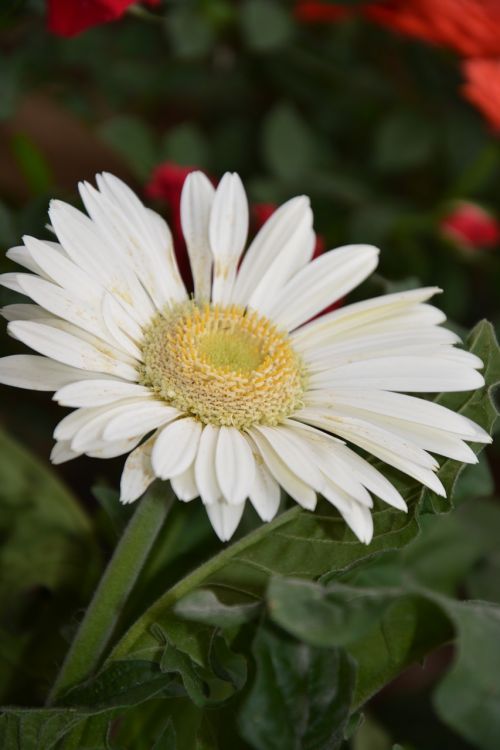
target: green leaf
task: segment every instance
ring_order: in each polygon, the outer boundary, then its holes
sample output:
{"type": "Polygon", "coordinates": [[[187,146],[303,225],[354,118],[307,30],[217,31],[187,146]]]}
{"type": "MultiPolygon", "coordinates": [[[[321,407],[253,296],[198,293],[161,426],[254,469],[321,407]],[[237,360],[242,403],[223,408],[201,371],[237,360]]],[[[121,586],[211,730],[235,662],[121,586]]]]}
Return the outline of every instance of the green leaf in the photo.
{"type": "Polygon", "coordinates": [[[223,603],[212,590],[200,589],[189,594],[174,606],[175,613],[185,619],[225,628],[237,626],[247,622],[257,616],[260,606],[260,602],[249,602],[231,606],[223,603]]]}
{"type": "Polygon", "coordinates": [[[158,639],[160,643],[164,646],[160,662],[160,668],[163,673],[175,673],[179,674],[187,693],[195,705],[201,706],[207,703],[208,691],[203,680],[189,656],[178,649],[172,644],[168,642],[168,638],[159,626],[152,628],[154,634],[158,639]]]}
{"type": "Polygon", "coordinates": [[[175,55],[181,58],[194,58],[206,55],[211,49],[215,41],[214,31],[207,17],[202,14],[198,9],[180,6],[170,8],[165,20],[167,35],[175,55]]]}
{"type": "Polygon", "coordinates": [[[77,608],[85,603],[100,567],[100,555],[92,535],[90,522],[76,501],[51,470],[39,462],[4,434],[0,432],[0,532],[2,539],[0,550],[0,595],[1,609],[0,694],[3,699],[28,701],[34,692],[34,700],[42,698],[46,683],[67,648],[59,630],[77,608]]]}
{"type": "Polygon", "coordinates": [[[394,750],[393,744],[390,738],[384,729],[379,724],[369,717],[366,717],[353,737],[352,746],[352,750],[394,750]]]}
{"type": "Polygon", "coordinates": [[[434,703],[440,718],[469,741],[482,750],[496,750],[500,733],[500,652],[498,646],[500,639],[500,607],[484,602],[456,602],[444,599],[441,604],[455,625],[458,637],[457,657],[453,667],[438,687],[434,696],[434,703]]]}
{"type": "Polygon", "coordinates": [[[316,164],[318,157],[315,135],[308,125],[295,108],[286,103],[279,103],[273,108],[264,121],[262,135],[262,146],[265,160],[271,172],[285,180],[297,180],[309,172],[316,164]]]}
{"type": "Polygon", "coordinates": [[[375,165],[380,171],[391,172],[403,172],[407,169],[418,167],[426,163],[432,155],[434,147],[435,137],[434,131],[427,120],[421,117],[418,113],[397,111],[384,119],[376,134],[374,147],[375,165]]]}
{"type": "Polygon", "coordinates": [[[278,49],[286,44],[291,38],[294,30],[294,26],[290,14],[285,7],[276,2],[268,0],[245,0],[241,7],[239,17],[244,39],[247,45],[251,49],[264,52],[278,49]]]}
{"type": "Polygon", "coordinates": [[[212,640],[209,653],[209,660],[210,666],[216,676],[222,680],[231,683],[235,691],[240,691],[245,684],[247,677],[247,663],[245,657],[240,654],[234,653],[229,647],[224,636],[216,632],[212,640]]]}
{"type": "Polygon", "coordinates": [[[176,740],[176,735],[174,726],[170,718],[166,724],[162,732],[158,737],[154,745],[150,750],[176,750],[177,745],[176,740]]]}
{"type": "Polygon", "coordinates": [[[160,152],[160,159],[174,162],[177,164],[203,169],[207,169],[210,163],[209,148],[206,137],[197,125],[193,123],[185,123],[169,130],[164,136],[160,152]]]}
{"type": "Polygon", "coordinates": [[[99,126],[98,133],[99,137],[112,148],[134,172],[136,176],[144,180],[148,177],[152,169],[157,162],[157,145],[153,134],[149,127],[140,119],[130,116],[122,116],[112,117],[99,126]]]}
{"type": "Polygon", "coordinates": [[[241,733],[255,750],[286,750],[299,747],[303,750],[333,750],[342,744],[345,726],[348,718],[354,682],[355,668],[351,659],[340,649],[316,649],[291,639],[267,627],[260,627],[253,643],[253,652],[257,667],[255,681],[240,713],[239,722],[241,733]]]}
{"type": "MultiPolygon", "coordinates": [[[[392,601],[389,591],[384,590],[382,594],[375,590],[352,587],[341,584],[331,584],[327,587],[296,579],[273,578],[269,584],[267,598],[270,615],[273,621],[297,638],[319,647],[345,646],[357,641],[379,620],[392,601]]],[[[400,594],[396,590],[394,599],[400,594]]]]}
{"type": "Polygon", "coordinates": [[[65,695],[65,707],[41,709],[4,708],[0,721],[0,745],[3,750],[45,750],[78,750],[102,748],[106,746],[106,738],[110,721],[120,714],[120,710],[140,704],[159,694],[165,696],[178,694],[179,686],[171,675],[162,673],[157,665],[143,661],[129,661],[114,664],[95,678],[72,690],[65,695]],[[99,738],[99,743],[89,745],[82,738],[99,738]]]}

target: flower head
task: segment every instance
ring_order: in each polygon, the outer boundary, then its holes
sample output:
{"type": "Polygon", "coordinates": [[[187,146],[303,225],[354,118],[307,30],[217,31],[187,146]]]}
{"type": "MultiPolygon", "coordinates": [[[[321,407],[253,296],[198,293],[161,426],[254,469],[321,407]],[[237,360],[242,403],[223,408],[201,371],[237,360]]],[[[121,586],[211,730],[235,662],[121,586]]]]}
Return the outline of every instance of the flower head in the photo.
{"type": "Polygon", "coordinates": [[[442,234],[456,245],[467,250],[473,250],[494,247],[500,243],[500,224],[493,216],[480,206],[474,203],[463,201],[459,201],[453,206],[452,210],[441,219],[440,228],[442,234]]]}
{"type": "Polygon", "coordinates": [[[219,538],[228,540],[237,528],[247,497],[265,522],[278,511],[281,487],[303,508],[314,510],[319,493],[334,505],[363,543],[372,539],[372,494],[404,511],[405,500],[380,471],[345,443],[350,443],[444,495],[433,453],[471,463],[477,459],[465,441],[489,442],[489,436],[473,422],[435,403],[403,393],[473,390],[483,384],[480,359],[454,346],[458,336],[440,326],[445,316],[427,303],[437,288],[406,291],[352,304],[314,319],[322,310],[357,287],[377,266],[378,250],[370,245],[344,246],[312,259],[315,243],[310,205],[305,195],[291,199],[272,214],[246,249],[249,215],[245,191],[237,174],[225,174],[216,190],[201,172],[193,172],[186,177],[181,198],[181,222],[192,270],[195,294],[189,297],[178,270],[169,229],[161,217],[144,206],[128,187],[112,175],[97,176],[98,190],[86,183],[79,187],[88,216],[60,201],[52,201],[49,213],[58,243],[24,237],[24,245],[10,250],[8,256],[33,273],[5,273],[0,280],[34,302],[4,307],[10,334],[35,350],[39,355],[14,355],[0,360],[0,381],[20,387],[54,392],[58,403],[75,409],[57,425],[52,459],[56,464],[83,454],[103,458],[129,453],[121,480],[121,501],[128,504],[138,498],[155,478],[169,479],[178,498],[186,503],[200,496],[219,538]]]}
{"type": "MultiPolygon", "coordinates": [[[[66,37],[73,36],[94,26],[116,20],[123,16],[129,7],[136,4],[137,0],[48,0],[48,29],[55,34],[66,37]]],[[[161,0],[143,0],[146,4],[153,6],[158,5],[161,0]]]]}
{"type": "Polygon", "coordinates": [[[466,60],[462,63],[462,67],[466,81],[462,88],[462,92],[466,99],[476,107],[481,112],[497,135],[500,133],[500,57],[496,59],[474,59],[466,60]]]}
{"type": "Polygon", "coordinates": [[[451,48],[466,56],[495,56],[500,54],[500,5],[497,0],[382,0],[365,6],[364,13],[370,19],[392,29],[429,42],[451,48]]]}

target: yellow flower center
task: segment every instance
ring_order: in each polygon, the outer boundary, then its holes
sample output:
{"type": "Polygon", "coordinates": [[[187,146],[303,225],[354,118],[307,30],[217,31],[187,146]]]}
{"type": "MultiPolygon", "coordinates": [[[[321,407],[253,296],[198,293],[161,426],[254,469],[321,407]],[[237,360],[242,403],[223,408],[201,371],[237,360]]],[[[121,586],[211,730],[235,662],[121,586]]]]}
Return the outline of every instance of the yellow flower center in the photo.
{"type": "Polygon", "coordinates": [[[280,331],[265,317],[237,306],[199,306],[191,302],[157,315],[146,331],[142,347],[143,361],[140,380],[169,404],[205,423],[234,426],[240,429],[256,424],[276,425],[303,405],[304,374],[301,362],[291,346],[288,336],[280,331]]]}

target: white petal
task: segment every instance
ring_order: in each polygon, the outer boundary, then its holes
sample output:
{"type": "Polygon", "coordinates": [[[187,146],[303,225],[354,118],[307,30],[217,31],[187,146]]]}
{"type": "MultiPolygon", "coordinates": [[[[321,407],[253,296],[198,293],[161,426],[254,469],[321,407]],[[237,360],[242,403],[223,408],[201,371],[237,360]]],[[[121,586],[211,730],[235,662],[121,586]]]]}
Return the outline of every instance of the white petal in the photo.
{"type": "Polygon", "coordinates": [[[179,417],[181,413],[176,409],[158,401],[153,402],[149,399],[140,399],[135,404],[130,404],[130,408],[124,408],[120,414],[112,418],[103,431],[103,438],[106,440],[114,440],[131,438],[141,434],[145,434],[179,417]]]}
{"type": "Polygon", "coordinates": [[[343,517],[354,533],[362,543],[369,544],[373,537],[373,533],[374,529],[373,524],[373,519],[370,510],[364,506],[356,503],[352,503],[349,510],[342,513],[343,517]]]}
{"type": "Polygon", "coordinates": [[[249,498],[253,506],[262,520],[267,522],[272,520],[278,511],[280,502],[280,487],[269,471],[263,463],[260,454],[258,454],[258,460],[255,461],[255,474],[253,483],[249,498]]]}
{"type": "Polygon", "coordinates": [[[206,511],[210,521],[219,539],[224,542],[229,540],[234,533],[241,519],[244,509],[244,502],[239,505],[230,504],[222,500],[218,500],[213,503],[206,505],[206,511]]]}
{"type": "Polygon", "coordinates": [[[92,193],[94,201],[87,207],[91,216],[109,242],[119,243],[121,255],[125,256],[159,309],[170,303],[182,301],[187,297],[184,285],[181,279],[173,251],[171,234],[167,232],[159,243],[158,224],[151,221],[151,212],[147,210],[132,190],[119,179],[109,174],[95,176],[100,192],[95,191],[87,184],[87,191],[92,193]]]}
{"type": "Polygon", "coordinates": [[[291,331],[307,321],[352,290],[371,274],[378,264],[378,249],[369,245],[353,245],[336,249],[322,255],[303,268],[285,285],[269,311],[269,315],[275,324],[291,331]]]}
{"type": "Polygon", "coordinates": [[[172,488],[178,499],[184,502],[189,502],[199,496],[199,493],[195,478],[194,469],[194,464],[193,464],[181,474],[170,479],[172,488]]]}
{"type": "Polygon", "coordinates": [[[23,239],[28,250],[38,267],[42,270],[42,274],[69,292],[78,299],[95,302],[99,301],[103,288],[64,254],[54,248],[53,244],[44,242],[32,237],[26,236],[23,239]]]}
{"type": "Polygon", "coordinates": [[[77,298],[71,293],[51,282],[36,276],[27,277],[19,281],[23,293],[52,314],[70,322],[88,332],[105,340],[109,337],[103,323],[99,308],[95,308],[91,303],[88,304],[77,298]]]}
{"type": "Polygon", "coordinates": [[[137,370],[130,365],[118,360],[79,337],[45,324],[29,321],[11,321],[8,326],[9,333],[36,351],[63,363],[77,368],[114,375],[132,381],[137,381],[137,370]]]}
{"type": "Polygon", "coordinates": [[[354,331],[348,339],[334,342],[328,346],[310,349],[303,355],[309,370],[313,369],[332,368],[354,361],[363,361],[384,356],[415,354],[424,354],[431,351],[446,353],[449,349],[449,344],[456,343],[458,337],[452,332],[447,329],[439,327],[425,329],[417,334],[412,334],[407,332],[393,331],[383,334],[365,334],[356,336],[354,331]]]}
{"type": "Polygon", "coordinates": [[[339,406],[352,407],[368,412],[410,421],[431,427],[442,428],[464,439],[489,443],[493,439],[482,428],[467,418],[435,402],[403,394],[377,390],[363,390],[346,388],[330,390],[319,390],[306,393],[305,400],[307,406],[326,408],[339,406]]]}
{"type": "Polygon", "coordinates": [[[46,276],[45,275],[42,269],[36,262],[29,251],[26,246],[17,246],[9,249],[6,253],[6,257],[32,272],[42,276],[46,276]]]}
{"type": "Polygon", "coordinates": [[[270,443],[260,432],[251,427],[248,432],[267,467],[275,479],[296,502],[303,507],[309,510],[314,510],[317,500],[315,491],[310,485],[300,479],[282,459],[274,449],[270,443]]]}
{"type": "MultiPolygon", "coordinates": [[[[387,295],[347,305],[305,325],[298,330],[293,332],[292,337],[295,346],[299,347],[301,351],[314,347],[327,345],[330,341],[334,341],[340,334],[360,328],[380,320],[388,319],[397,321],[405,310],[423,307],[429,307],[420,304],[442,290],[436,287],[430,287],[387,295]]],[[[435,308],[431,308],[441,321],[446,317],[435,308]]]]}
{"type": "Polygon", "coordinates": [[[52,316],[49,313],[41,307],[34,304],[16,303],[14,304],[6,305],[1,310],[1,314],[7,321],[16,320],[46,320],[52,316]]]}
{"type": "Polygon", "coordinates": [[[264,298],[263,291],[269,287],[269,283],[275,278],[273,288],[275,292],[304,264],[310,260],[312,249],[308,245],[309,233],[314,237],[312,230],[312,213],[307,196],[299,196],[290,200],[278,208],[265,223],[250,245],[239,268],[232,298],[232,302],[244,306],[248,304],[256,309],[264,298]],[[278,267],[276,259],[280,261],[279,268],[288,266],[279,283],[275,277],[278,267]],[[297,244],[297,234],[300,234],[299,241],[297,244]]]}
{"type": "Polygon", "coordinates": [[[101,312],[103,329],[109,333],[117,348],[121,349],[131,357],[138,361],[142,361],[142,353],[140,348],[133,340],[129,334],[129,331],[133,331],[137,338],[141,337],[141,332],[135,321],[129,317],[117,300],[109,294],[105,293],[102,302],[101,312]]]}
{"type": "MultiPolygon", "coordinates": [[[[129,304],[129,311],[132,311],[134,319],[143,324],[147,324],[155,312],[154,308],[149,297],[144,290],[133,270],[127,262],[119,242],[108,241],[102,234],[92,220],[76,209],[60,201],[51,201],[49,214],[59,237],[70,258],[91,277],[113,294],[118,297],[123,304],[129,304]]],[[[80,185],[82,197],[87,195],[85,187],[80,185]]]]}
{"type": "Polygon", "coordinates": [[[195,298],[199,301],[210,301],[212,260],[209,239],[209,222],[215,191],[210,181],[203,172],[197,171],[187,175],[182,191],[180,207],[183,234],[185,239],[193,277],[195,298]]]}
{"type": "Polygon", "coordinates": [[[129,398],[115,403],[81,410],[88,413],[89,417],[74,433],[70,443],[73,450],[88,452],[103,449],[105,442],[112,443],[120,442],[131,438],[142,437],[148,430],[136,431],[133,435],[127,434],[120,434],[110,438],[105,436],[105,432],[112,420],[123,415],[134,414],[140,407],[142,400],[129,398]]]}
{"type": "Polygon", "coordinates": [[[154,445],[151,458],[155,474],[164,480],[182,473],[190,467],[195,458],[202,429],[200,422],[192,418],[185,418],[168,425],[159,432],[154,445]]]}
{"type": "Polygon", "coordinates": [[[221,497],[221,490],[217,480],[215,460],[219,428],[208,424],[204,427],[201,435],[194,467],[195,469],[195,477],[201,498],[204,504],[210,504],[218,501],[221,497]]]}
{"type": "Polygon", "coordinates": [[[94,444],[91,450],[86,450],[85,452],[89,457],[103,459],[107,459],[117,457],[129,453],[136,447],[142,438],[142,436],[131,439],[122,441],[111,442],[103,441],[94,444]]]}
{"type": "Polygon", "coordinates": [[[244,435],[235,427],[220,427],[216,451],[216,470],[218,483],[224,498],[230,504],[239,505],[247,498],[253,485],[255,470],[255,463],[251,449],[244,435]]]}
{"type": "Polygon", "coordinates": [[[154,436],[134,450],[128,457],[125,463],[121,478],[120,489],[120,502],[127,504],[131,503],[138,499],[148,488],[155,478],[151,463],[151,451],[154,440],[154,436]]]}
{"type": "Polygon", "coordinates": [[[319,491],[322,483],[321,474],[314,463],[311,461],[306,442],[296,433],[280,426],[276,427],[272,427],[261,425],[255,425],[253,430],[260,433],[271,445],[274,450],[285,464],[292,468],[293,472],[309,485],[319,491]]]}
{"type": "Polygon", "coordinates": [[[244,189],[238,174],[226,173],[221,180],[215,194],[210,218],[209,231],[210,245],[214,261],[214,274],[212,292],[212,302],[217,303],[226,303],[230,300],[239,259],[243,251],[248,233],[248,203],[244,189]]]}
{"type": "Polygon", "coordinates": [[[50,456],[50,460],[54,465],[58,465],[74,459],[80,456],[81,453],[73,451],[69,441],[57,441],[53,447],[50,456]]]}
{"type": "Polygon", "coordinates": [[[312,374],[309,383],[311,389],[318,388],[347,387],[364,389],[377,389],[389,391],[428,392],[449,392],[473,390],[484,385],[484,377],[471,367],[460,365],[445,358],[435,357],[431,358],[411,356],[392,356],[370,360],[369,367],[363,362],[355,362],[337,367],[333,370],[312,374]]]}
{"type": "Polygon", "coordinates": [[[352,417],[367,425],[375,425],[406,441],[430,452],[449,457],[462,462],[471,463],[477,463],[477,457],[473,452],[461,439],[441,428],[432,427],[397,418],[378,415],[372,412],[366,412],[351,406],[347,407],[338,406],[328,408],[328,414],[333,417],[341,419],[352,417]]]}
{"type": "Polygon", "coordinates": [[[327,413],[315,412],[309,410],[294,414],[294,419],[299,419],[318,427],[335,433],[344,437],[373,455],[416,479],[440,495],[447,496],[439,479],[432,471],[437,468],[437,463],[431,456],[415,446],[399,439],[386,431],[374,426],[360,425],[357,420],[338,420],[330,417],[327,413]]]}
{"type": "Polygon", "coordinates": [[[372,508],[372,500],[369,494],[356,476],[350,473],[336,456],[337,440],[313,428],[293,420],[286,420],[283,429],[292,432],[296,440],[300,440],[299,446],[308,460],[320,470],[321,474],[357,501],[372,508]]]}
{"type": "MultiPolygon", "coordinates": [[[[65,385],[57,390],[53,398],[61,405],[74,408],[98,406],[109,404],[125,398],[142,397],[153,397],[152,393],[146,387],[133,383],[122,381],[106,379],[97,379],[74,382],[77,378],[74,378],[69,385],[65,385]]],[[[76,371],[79,377],[81,378],[81,371],[76,371]]]]}
{"type": "MultiPolygon", "coordinates": [[[[426,468],[433,469],[438,466],[437,461],[423,450],[410,441],[402,439],[390,432],[372,423],[353,416],[335,416],[330,411],[322,413],[304,409],[294,415],[294,418],[300,420],[329,431],[363,447],[367,444],[379,447],[399,455],[403,455],[410,460],[426,468]]],[[[366,449],[377,455],[370,447],[366,449]]]]}
{"type": "Polygon", "coordinates": [[[53,434],[54,438],[59,441],[66,441],[71,442],[77,432],[97,416],[104,413],[109,413],[109,406],[96,407],[83,408],[73,411],[64,417],[57,425],[53,434]]]}
{"type": "Polygon", "coordinates": [[[16,272],[10,272],[6,273],[0,274],[0,285],[10,290],[18,293],[24,295],[26,294],[23,289],[20,283],[24,277],[29,278],[36,278],[31,274],[27,274],[16,272]]]}
{"type": "Polygon", "coordinates": [[[346,466],[351,468],[352,472],[363,484],[369,490],[390,505],[402,511],[407,511],[407,506],[405,501],[397,490],[378,470],[348,447],[339,445],[335,449],[337,456],[345,461],[346,466]]]}
{"type": "Polygon", "coordinates": [[[41,391],[55,391],[64,386],[86,377],[86,373],[78,369],[60,363],[52,359],[36,355],[12,355],[0,359],[0,382],[5,385],[41,391]]]}

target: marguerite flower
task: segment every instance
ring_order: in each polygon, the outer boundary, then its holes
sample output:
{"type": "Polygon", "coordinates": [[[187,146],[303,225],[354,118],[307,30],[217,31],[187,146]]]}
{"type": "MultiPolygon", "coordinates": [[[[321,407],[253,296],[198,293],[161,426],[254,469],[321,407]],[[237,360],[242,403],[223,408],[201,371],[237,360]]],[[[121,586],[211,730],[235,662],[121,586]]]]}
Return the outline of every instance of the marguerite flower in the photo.
{"type": "Polygon", "coordinates": [[[128,453],[121,481],[121,502],[130,503],[140,497],[155,478],[169,479],[178,498],[186,502],[200,496],[219,539],[229,540],[238,524],[248,497],[263,521],[272,520],[278,509],[281,487],[301,506],[313,512],[319,493],[334,505],[360,540],[369,544],[372,536],[372,494],[402,511],[407,506],[395,487],[373,466],[345,443],[352,443],[444,496],[433,453],[472,463],[477,459],[465,441],[490,442],[489,436],[472,421],[437,404],[402,392],[466,391],[483,385],[478,357],[454,347],[458,336],[440,326],[446,316],[426,302],[439,289],[427,288],[393,294],[353,304],[317,318],[318,313],[359,285],[377,266],[378,249],[368,245],[341,246],[311,261],[315,243],[309,199],[297,196],[280,207],[263,226],[243,256],[248,228],[248,203],[238,175],[225,174],[216,190],[200,171],[188,175],[182,192],[181,218],[194,280],[194,295],[189,295],[179,275],[168,225],[117,178],[106,174],[97,178],[98,189],[83,183],[79,189],[89,217],[63,202],[53,201],[48,212],[59,243],[24,237],[24,246],[11,249],[7,255],[33,273],[5,273],[1,283],[31,298],[35,304],[14,304],[4,308],[10,334],[35,350],[39,355],[13,355],[0,361],[0,380],[8,385],[55,392],[55,401],[74,410],[57,425],[52,460],[56,464],[84,454],[102,458],[128,453]]]}

